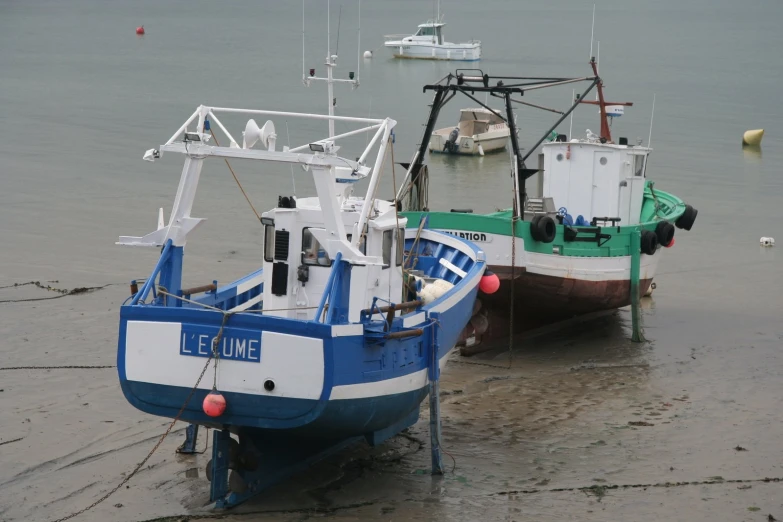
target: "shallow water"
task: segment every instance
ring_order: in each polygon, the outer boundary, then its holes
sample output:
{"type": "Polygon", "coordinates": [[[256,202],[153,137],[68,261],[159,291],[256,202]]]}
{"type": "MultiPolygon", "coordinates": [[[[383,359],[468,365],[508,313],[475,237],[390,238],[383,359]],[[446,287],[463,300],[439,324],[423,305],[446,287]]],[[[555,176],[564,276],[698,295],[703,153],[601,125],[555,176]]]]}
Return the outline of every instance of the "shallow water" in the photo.
{"type": "MultiPolygon", "coordinates": [[[[783,519],[779,482],[715,483],[715,475],[731,481],[783,477],[778,455],[780,438],[782,266],[776,248],[760,248],[759,236],[774,236],[783,217],[782,122],[778,93],[782,72],[781,4],[765,2],[610,2],[598,5],[596,33],[602,44],[601,66],[610,99],[636,102],[614,126],[614,134],[647,140],[653,92],[656,98],[649,176],[700,210],[693,232],[678,231],[676,245],[662,260],[655,293],[643,312],[648,343],[630,344],[627,310],[513,343],[511,369],[506,348],[466,360],[454,357],[444,375],[444,446],[457,462],[455,470],[438,479],[428,476],[427,413],[410,433],[374,450],[350,448],[237,511],[236,520],[258,520],[268,510],[284,521],[326,516],[339,520],[437,519],[472,520],[761,520],[768,514],[783,519]],[[750,128],[767,129],[760,152],[740,148],[741,133],[750,128]],[[578,490],[590,486],[651,484],[700,481],[688,486],[578,490]]],[[[0,1],[0,232],[0,287],[36,280],[60,289],[109,286],[91,292],[39,301],[18,301],[61,295],[32,285],[0,289],[0,366],[111,365],[115,362],[118,310],[130,279],[147,276],[156,252],[113,246],[118,235],[147,233],[154,226],[158,207],[170,208],[180,172],[180,159],[170,155],[153,164],[140,161],[143,151],[164,141],[199,103],[321,112],[325,96],[321,86],[301,87],[301,4],[288,3],[102,2],[0,1]],[[148,35],[137,39],[132,30],[144,22],[148,35]]],[[[134,410],[122,397],[114,370],[0,370],[0,520],[50,520],[86,506],[110,489],[148,453],[167,423],[134,410]]],[[[480,67],[491,74],[586,75],[591,7],[575,1],[533,6],[499,1],[445,3],[448,39],[482,38],[485,48],[480,67]]],[[[189,244],[185,284],[229,280],[256,267],[262,234],[224,165],[206,168],[194,215],[210,218],[189,244]]],[[[77,520],[138,520],[206,512],[207,484],[202,472],[207,456],[176,456],[184,426],[179,426],[126,488],[77,520]]],[[[395,161],[409,159],[420,136],[428,96],[420,88],[457,67],[453,64],[388,60],[380,49],[374,60],[362,63],[360,90],[338,89],[338,113],[396,118],[395,161]]],[[[480,212],[510,206],[505,154],[477,158],[430,157],[432,205],[471,206],[480,212]]],[[[382,34],[407,31],[430,15],[420,2],[363,2],[362,49],[380,47],[382,34]]],[[[243,163],[233,165],[257,208],[265,209],[293,189],[289,172],[256,173],[243,163]]],[[[325,38],[322,3],[308,5],[308,64],[319,67],[325,38]]],[[[342,74],[355,68],[355,8],[344,3],[340,45],[342,74]]],[[[522,144],[529,146],[553,118],[526,110],[519,113],[522,144]]],[[[598,125],[591,109],[581,109],[574,119],[574,134],[598,125]]],[[[529,96],[535,103],[564,105],[571,91],[529,96]]],[[[295,177],[298,194],[306,194],[311,186],[303,172],[295,177]]],[[[292,142],[306,142],[318,128],[292,133],[292,142]]]]}

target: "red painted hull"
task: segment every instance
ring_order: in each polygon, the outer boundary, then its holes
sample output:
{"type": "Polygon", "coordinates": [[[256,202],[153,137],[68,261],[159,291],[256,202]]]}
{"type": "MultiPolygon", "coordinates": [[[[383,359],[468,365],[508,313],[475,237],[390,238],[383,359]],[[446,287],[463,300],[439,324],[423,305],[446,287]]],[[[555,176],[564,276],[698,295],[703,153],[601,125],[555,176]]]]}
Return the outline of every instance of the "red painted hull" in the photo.
{"type": "MultiPolygon", "coordinates": [[[[465,339],[475,335],[478,342],[484,343],[508,337],[512,328],[515,334],[589,313],[619,308],[630,304],[630,280],[589,281],[527,273],[524,268],[516,268],[513,284],[509,267],[491,266],[488,268],[500,277],[501,283],[499,290],[490,295],[479,292],[480,308],[464,334],[465,339]],[[513,287],[513,301],[510,295],[513,287]]],[[[640,288],[643,292],[648,288],[652,279],[640,280],[640,288]]]]}

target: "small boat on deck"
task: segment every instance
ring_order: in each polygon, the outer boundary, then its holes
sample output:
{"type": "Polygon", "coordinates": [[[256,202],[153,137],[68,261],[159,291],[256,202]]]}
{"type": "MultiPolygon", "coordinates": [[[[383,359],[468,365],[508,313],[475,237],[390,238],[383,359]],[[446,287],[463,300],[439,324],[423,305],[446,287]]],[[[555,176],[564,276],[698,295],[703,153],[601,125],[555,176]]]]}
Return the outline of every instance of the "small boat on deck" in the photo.
{"type": "Polygon", "coordinates": [[[426,218],[408,228],[395,203],[375,198],[394,120],[200,106],[161,148],[148,150],[144,159],[155,161],[163,152],[184,154],[184,165],[168,225],[160,217],[158,229],[142,237],[121,236],[118,244],[158,248],[162,253],[146,281],[120,309],[117,370],[125,398],[142,412],[214,428],[212,458],[206,470],[211,483],[210,499],[219,507],[232,507],[345,445],[362,439],[375,446],[417,422],[421,402],[436,386],[438,374],[470,318],[485,265],[484,251],[468,241],[429,229],[426,218]],[[258,269],[222,286],[216,283],[187,288],[183,284],[183,255],[189,235],[205,220],[190,216],[203,166],[212,159],[252,159],[260,168],[289,163],[313,174],[317,197],[280,196],[277,207],[263,214],[263,258],[258,269]],[[312,121],[334,121],[363,127],[296,147],[276,150],[274,125],[271,120],[261,128],[250,118],[241,141],[236,141],[216,116],[224,114],[312,121]],[[336,141],[365,131],[373,135],[363,153],[338,157],[336,141]],[[369,176],[366,196],[353,196],[354,184],[369,176]],[[210,128],[222,131],[229,146],[219,146],[210,128]]]}
{"type": "Polygon", "coordinates": [[[505,149],[510,131],[508,126],[500,114],[486,108],[461,109],[458,125],[453,128],[445,128],[434,131],[431,136],[429,144],[429,152],[439,152],[453,154],[482,155],[486,153],[505,149]]]}
{"type": "Polygon", "coordinates": [[[453,43],[444,41],[442,30],[446,23],[430,20],[425,23],[419,25],[416,33],[412,35],[401,34],[385,35],[385,41],[384,45],[391,53],[394,58],[428,59],[435,60],[478,61],[481,57],[481,42],[476,40],[460,43],[453,43]]]}

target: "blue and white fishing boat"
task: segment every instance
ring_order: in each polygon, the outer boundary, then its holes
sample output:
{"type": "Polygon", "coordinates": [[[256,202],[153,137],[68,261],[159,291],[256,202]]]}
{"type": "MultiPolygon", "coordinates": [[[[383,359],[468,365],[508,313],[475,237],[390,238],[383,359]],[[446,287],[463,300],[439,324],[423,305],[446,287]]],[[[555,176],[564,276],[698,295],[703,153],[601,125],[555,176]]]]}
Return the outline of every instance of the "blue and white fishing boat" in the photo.
{"type": "MultiPolygon", "coordinates": [[[[470,318],[485,265],[484,253],[471,242],[428,229],[425,217],[418,227],[407,228],[395,202],[378,199],[376,193],[394,120],[200,106],[162,147],[148,150],[144,158],[153,161],[166,151],[185,155],[184,166],[168,224],[159,215],[158,229],[142,237],[120,237],[119,244],[160,248],[162,254],[148,279],[121,309],[118,346],[118,373],[125,398],[141,411],[215,429],[212,456],[206,475],[211,479],[211,499],[220,507],[231,507],[340,447],[362,438],[375,446],[418,421],[420,404],[428,394],[437,401],[437,375],[470,318]],[[182,288],[183,256],[188,237],[205,220],[190,215],[203,165],[209,160],[234,158],[297,166],[312,174],[318,197],[280,196],[278,206],[262,215],[264,246],[258,269],[226,285],[210,284],[195,288],[182,288]],[[216,115],[335,121],[361,128],[295,147],[276,150],[276,134],[271,119],[261,128],[250,118],[240,141],[235,140],[216,115]],[[364,132],[374,133],[365,150],[353,159],[338,156],[338,140],[364,132]],[[370,177],[366,197],[352,196],[356,181],[370,177]],[[223,132],[230,146],[219,146],[210,128],[223,132]]],[[[433,449],[439,443],[439,429],[432,432],[433,449]]]]}

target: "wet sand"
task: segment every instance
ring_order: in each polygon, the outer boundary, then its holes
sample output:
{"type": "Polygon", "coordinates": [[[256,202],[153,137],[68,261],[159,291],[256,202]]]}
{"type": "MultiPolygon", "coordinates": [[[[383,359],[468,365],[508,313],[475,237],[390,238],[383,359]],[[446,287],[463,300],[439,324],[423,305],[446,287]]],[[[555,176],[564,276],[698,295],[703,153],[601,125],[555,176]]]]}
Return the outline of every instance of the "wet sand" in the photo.
{"type": "MultiPolygon", "coordinates": [[[[445,477],[430,477],[426,403],[417,426],[376,449],[359,443],[228,514],[210,511],[204,467],[210,455],[178,456],[174,449],[183,441],[184,424],[179,424],[145,466],[122,490],[76,520],[239,520],[305,520],[324,517],[335,520],[767,520],[767,515],[783,519],[783,467],[780,459],[781,344],[783,328],[777,319],[775,277],[774,256],[759,261],[757,272],[769,276],[763,280],[750,275],[733,282],[755,297],[738,306],[734,299],[707,299],[690,288],[728,276],[734,269],[722,265],[694,273],[686,267],[659,275],[654,298],[644,300],[647,343],[635,344],[629,341],[627,309],[519,342],[510,353],[507,347],[469,358],[453,355],[442,378],[445,477]]],[[[51,520],[87,506],[118,483],[153,447],[168,421],[136,412],[121,395],[115,369],[0,370],[0,520],[51,520]]],[[[46,301],[4,303],[0,335],[7,349],[1,366],[114,365],[118,307],[128,294],[124,284],[90,292],[46,301]]],[[[54,296],[50,291],[30,286],[0,290],[0,300],[54,296]]],[[[81,283],[76,281],[60,281],[57,287],[70,288],[81,283]]],[[[202,428],[198,448],[208,447],[202,428]]]]}

